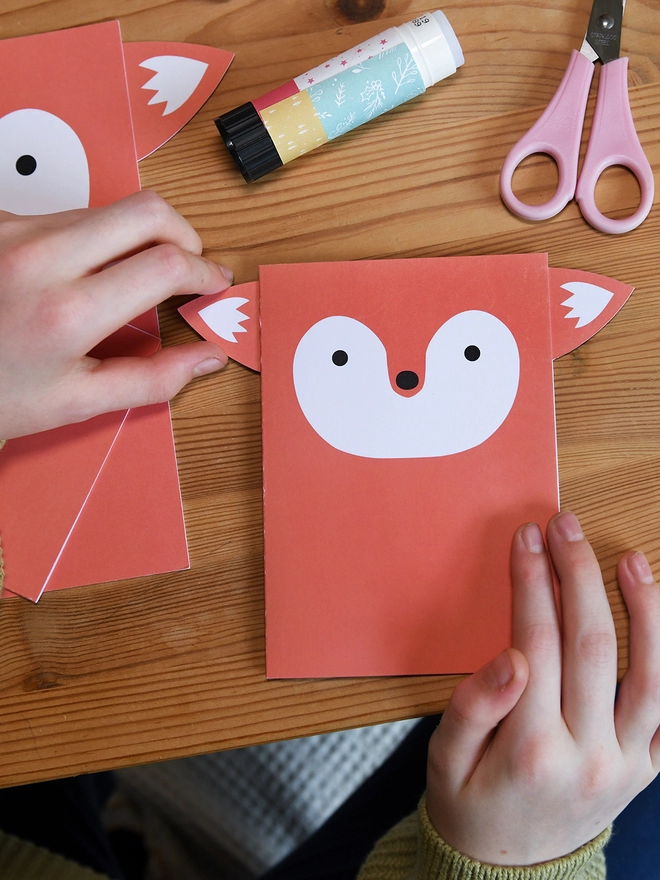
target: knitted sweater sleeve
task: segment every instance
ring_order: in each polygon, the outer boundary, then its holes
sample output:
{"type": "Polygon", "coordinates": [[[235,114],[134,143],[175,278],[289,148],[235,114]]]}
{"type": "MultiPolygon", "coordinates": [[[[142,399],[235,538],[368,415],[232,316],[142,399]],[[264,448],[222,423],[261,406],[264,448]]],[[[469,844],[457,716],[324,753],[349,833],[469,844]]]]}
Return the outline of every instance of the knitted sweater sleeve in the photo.
{"type": "Polygon", "coordinates": [[[609,828],[589,843],[563,858],[529,867],[510,867],[486,865],[475,861],[454,850],[436,833],[429,819],[423,798],[418,811],[404,819],[378,842],[362,866],[357,880],[606,880],[606,870],[603,849],[611,834],[609,828]]]}
{"type": "Polygon", "coordinates": [[[41,847],[0,830],[0,879],[5,880],[110,880],[110,878],[41,847]]]}

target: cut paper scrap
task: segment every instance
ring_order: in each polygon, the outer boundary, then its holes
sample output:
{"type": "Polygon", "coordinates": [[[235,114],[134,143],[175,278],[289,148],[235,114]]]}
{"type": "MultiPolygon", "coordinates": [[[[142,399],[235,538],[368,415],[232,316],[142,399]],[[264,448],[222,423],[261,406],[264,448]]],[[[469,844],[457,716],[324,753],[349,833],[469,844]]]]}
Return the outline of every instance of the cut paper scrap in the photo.
{"type": "MultiPolygon", "coordinates": [[[[259,301],[259,322],[252,318],[241,325],[261,339],[267,677],[277,678],[472,672],[510,644],[511,599],[509,557],[512,535],[521,522],[536,521],[544,526],[559,507],[552,361],[600,330],[633,292],[628,285],[595,274],[548,268],[546,254],[262,266],[257,290],[241,284],[222,296],[259,301]],[[563,304],[573,293],[578,290],[579,305],[563,304]]],[[[224,327],[204,328],[206,297],[184,307],[186,320],[197,307],[196,328],[216,343],[224,327]]],[[[246,351],[245,333],[230,355],[240,359],[246,351]]]]}
{"type": "Polygon", "coordinates": [[[196,113],[213,93],[234,58],[233,53],[211,47],[184,43],[150,42],[124,43],[128,89],[133,115],[137,156],[140,160],[158,149],[196,113]]]}
{"type": "MultiPolygon", "coordinates": [[[[137,157],[152,151],[174,135],[206,101],[231,62],[232,55],[222,50],[177,43],[123,44],[117,21],[0,41],[0,209],[26,215],[105,205],[140,189],[137,157]],[[168,70],[196,70],[195,76],[182,76],[174,87],[168,70]],[[154,88],[142,89],[150,78],[154,88]]],[[[188,560],[169,408],[165,405],[145,410],[121,412],[25,438],[8,441],[0,457],[0,536],[4,553],[6,596],[15,593],[36,601],[44,590],[186,568],[188,560]]],[[[151,355],[161,346],[156,309],[132,320],[89,353],[98,357],[151,355]]]]}

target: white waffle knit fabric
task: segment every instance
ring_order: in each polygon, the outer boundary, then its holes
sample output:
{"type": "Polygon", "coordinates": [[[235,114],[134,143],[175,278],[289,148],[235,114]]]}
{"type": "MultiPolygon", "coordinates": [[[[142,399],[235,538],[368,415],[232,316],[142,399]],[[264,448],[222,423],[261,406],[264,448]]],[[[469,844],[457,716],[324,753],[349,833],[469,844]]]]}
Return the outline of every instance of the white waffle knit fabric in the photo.
{"type": "Polygon", "coordinates": [[[316,830],[389,756],[416,723],[415,719],[251,747],[144,767],[130,768],[119,772],[121,788],[142,810],[152,808],[178,827],[194,845],[211,850],[220,847],[257,875],[277,863],[316,830]]]}

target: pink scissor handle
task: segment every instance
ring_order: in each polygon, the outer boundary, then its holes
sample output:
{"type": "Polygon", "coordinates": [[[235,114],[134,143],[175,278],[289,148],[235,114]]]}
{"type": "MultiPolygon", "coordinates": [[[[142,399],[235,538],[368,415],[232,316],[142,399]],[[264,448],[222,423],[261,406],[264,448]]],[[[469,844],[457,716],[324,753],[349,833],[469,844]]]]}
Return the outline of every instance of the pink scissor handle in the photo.
{"type": "Polygon", "coordinates": [[[586,154],[576,191],[576,200],[585,219],[595,228],[605,233],[618,234],[630,231],[642,223],[652,207],[654,195],[654,178],[652,170],[639,141],[632,117],[628,94],[627,76],[628,58],[622,57],[605,64],[601,71],[593,123],[586,154]],[[635,214],[623,219],[615,219],[604,216],[598,209],[595,202],[595,190],[598,179],[605,169],[618,164],[629,169],[639,181],[641,195],[640,204],[635,214]]]}
{"type": "Polygon", "coordinates": [[[595,66],[577,50],[573,50],[565,73],[556,92],[542,115],[530,129],[513,147],[506,158],[500,175],[500,190],[502,199],[511,212],[527,220],[546,220],[558,214],[575,195],[581,137],[588,96],[595,66]],[[515,196],[512,189],[512,179],[515,169],[526,157],[538,153],[549,154],[557,163],[559,175],[557,190],[550,200],[540,205],[527,205],[515,196]]]}

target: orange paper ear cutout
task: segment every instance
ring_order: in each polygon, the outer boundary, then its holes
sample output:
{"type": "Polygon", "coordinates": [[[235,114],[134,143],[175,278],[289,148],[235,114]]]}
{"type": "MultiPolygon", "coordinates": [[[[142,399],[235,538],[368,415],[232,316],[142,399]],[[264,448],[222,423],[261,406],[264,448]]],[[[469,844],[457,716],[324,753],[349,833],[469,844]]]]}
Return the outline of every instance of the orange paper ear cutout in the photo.
{"type": "Polygon", "coordinates": [[[235,286],[218,294],[207,296],[201,296],[187,303],[179,309],[180,314],[203,338],[217,344],[234,360],[256,371],[261,370],[259,311],[259,282],[250,282],[235,286]]]}
{"type": "MultiPolygon", "coordinates": [[[[556,359],[580,346],[609,322],[623,306],[634,290],[632,286],[606,276],[578,270],[548,267],[552,337],[552,358],[556,359]]],[[[256,371],[260,370],[259,283],[252,282],[236,286],[217,295],[201,297],[191,301],[179,309],[182,316],[202,337],[221,346],[232,359],[256,371]]]]}
{"type": "Polygon", "coordinates": [[[137,158],[142,159],[160,147],[187,123],[209,98],[226,72],[234,56],[231,52],[206,46],[171,42],[136,42],[124,44],[126,75],[134,128],[137,158]]]}
{"type": "Polygon", "coordinates": [[[572,269],[550,268],[549,272],[551,324],[552,328],[552,355],[554,359],[572,351],[594,335],[612,319],[625,303],[633,291],[633,287],[609,277],[572,269]]]}

